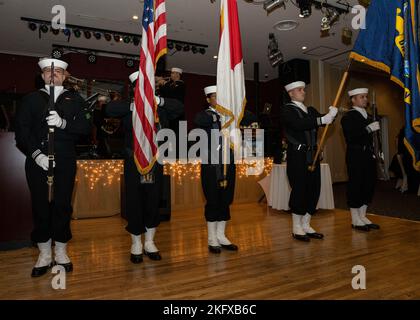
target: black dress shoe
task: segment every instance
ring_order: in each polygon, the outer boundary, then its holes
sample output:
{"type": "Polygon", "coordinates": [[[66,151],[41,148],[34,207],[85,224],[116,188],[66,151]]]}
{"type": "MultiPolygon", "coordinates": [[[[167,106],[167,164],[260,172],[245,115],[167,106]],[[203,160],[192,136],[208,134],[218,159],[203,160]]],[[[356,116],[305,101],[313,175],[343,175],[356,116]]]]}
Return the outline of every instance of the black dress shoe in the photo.
{"type": "Polygon", "coordinates": [[[356,226],[358,225],[352,225],[352,228],[360,231],[370,231],[370,229],[368,225],[356,226]]]}
{"type": "Polygon", "coordinates": [[[53,265],[53,263],[50,263],[49,265],[41,267],[34,267],[32,270],[31,277],[39,277],[47,273],[48,269],[50,269],[53,265]]]}
{"type": "Polygon", "coordinates": [[[307,242],[311,241],[310,240],[309,236],[307,234],[303,235],[300,235],[292,233],[294,239],[295,238],[297,240],[307,242]]]}
{"type": "Polygon", "coordinates": [[[150,258],[152,260],[153,260],[157,261],[162,259],[161,255],[160,255],[159,251],[155,252],[148,252],[145,250],[144,249],[144,254],[150,258]]]}
{"type": "Polygon", "coordinates": [[[64,268],[66,272],[66,273],[74,271],[73,270],[73,266],[72,262],[67,263],[63,264],[58,264],[60,263],[55,262],[56,265],[60,265],[60,266],[64,267],[64,268]]]}
{"type": "Polygon", "coordinates": [[[141,254],[131,254],[130,259],[131,262],[135,264],[139,264],[139,263],[143,262],[143,255],[141,254]]]}
{"type": "Polygon", "coordinates": [[[372,224],[368,224],[366,225],[370,228],[368,229],[374,229],[379,230],[380,228],[381,227],[377,224],[371,223],[372,224]]]}
{"type": "Polygon", "coordinates": [[[323,239],[324,237],[324,235],[320,233],[315,232],[313,233],[306,233],[306,234],[309,238],[318,239],[323,239]]]}
{"type": "Polygon", "coordinates": [[[216,254],[220,254],[221,252],[221,247],[219,246],[209,246],[211,245],[208,246],[209,252],[216,254]]]}
{"type": "Polygon", "coordinates": [[[227,250],[230,251],[238,251],[238,246],[234,244],[225,245],[221,244],[221,246],[222,248],[227,250]]]}

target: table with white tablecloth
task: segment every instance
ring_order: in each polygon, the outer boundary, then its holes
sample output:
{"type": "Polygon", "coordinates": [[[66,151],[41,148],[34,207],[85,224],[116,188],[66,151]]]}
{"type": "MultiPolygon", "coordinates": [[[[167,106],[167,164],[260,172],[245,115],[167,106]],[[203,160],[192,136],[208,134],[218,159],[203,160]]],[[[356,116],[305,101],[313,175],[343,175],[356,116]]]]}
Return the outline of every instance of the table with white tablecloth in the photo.
{"type": "MultiPolygon", "coordinates": [[[[268,205],[277,210],[289,210],[289,199],[291,190],[287,176],[286,168],[286,164],[274,164],[271,173],[259,182],[265,193],[268,205]]],[[[326,163],[321,163],[321,188],[319,200],[316,208],[325,209],[334,209],[334,201],[331,175],[329,165],[326,163]]]]}

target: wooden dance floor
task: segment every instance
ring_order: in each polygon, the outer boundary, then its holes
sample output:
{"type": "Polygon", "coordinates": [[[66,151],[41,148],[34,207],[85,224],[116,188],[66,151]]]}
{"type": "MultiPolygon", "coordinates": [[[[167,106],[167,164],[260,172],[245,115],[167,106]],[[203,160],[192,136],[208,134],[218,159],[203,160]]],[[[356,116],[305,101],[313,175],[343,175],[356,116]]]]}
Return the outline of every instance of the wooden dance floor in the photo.
{"type": "Polygon", "coordinates": [[[287,213],[266,208],[266,204],[240,204],[232,206],[232,222],[228,225],[227,234],[241,248],[237,253],[224,251],[220,255],[208,254],[206,228],[202,210],[177,211],[172,213],[172,221],[161,223],[156,236],[156,243],[163,256],[163,261],[152,261],[145,257],[143,264],[135,265],[129,261],[130,237],[124,229],[125,222],[119,216],[72,221],[73,239],[69,246],[69,254],[74,264],[74,271],[66,277],[66,290],[54,290],[51,285],[54,275],[49,273],[39,278],[30,278],[30,272],[37,258],[37,249],[31,248],[0,252],[0,299],[259,299],[420,299],[420,223],[373,215],[370,219],[381,225],[381,230],[364,233],[350,229],[350,213],[342,210],[320,211],[312,220],[317,230],[325,234],[325,240],[313,240],[309,243],[299,242],[291,238],[291,219],[287,213]],[[356,290],[352,289],[352,267],[360,264],[366,268],[366,290],[356,290]]]}

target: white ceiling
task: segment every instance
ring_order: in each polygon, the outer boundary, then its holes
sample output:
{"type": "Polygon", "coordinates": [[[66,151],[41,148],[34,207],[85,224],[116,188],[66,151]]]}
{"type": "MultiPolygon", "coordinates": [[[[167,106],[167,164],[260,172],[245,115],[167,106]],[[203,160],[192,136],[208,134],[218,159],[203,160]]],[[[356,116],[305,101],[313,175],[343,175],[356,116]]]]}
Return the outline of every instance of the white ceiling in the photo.
{"type": "MultiPolygon", "coordinates": [[[[20,17],[27,17],[50,21],[52,17],[51,8],[57,4],[64,5],[68,24],[140,34],[140,23],[132,19],[133,14],[141,17],[143,9],[143,1],[139,0],[21,0],[0,0],[0,52],[41,56],[50,55],[52,43],[70,46],[138,55],[139,48],[131,44],[117,43],[113,40],[109,42],[102,38],[101,40],[70,37],[70,43],[63,34],[55,36],[49,32],[38,39],[38,31],[32,32],[20,17]]],[[[280,7],[267,16],[261,5],[254,4],[244,0],[237,0],[241,30],[246,77],[253,79],[253,62],[259,62],[260,72],[260,80],[271,79],[277,77],[277,69],[272,68],[267,58],[268,33],[274,32],[286,61],[295,58],[326,60],[328,63],[345,63],[345,53],[353,47],[341,43],[341,30],[343,26],[350,27],[353,15],[341,16],[339,22],[332,27],[329,37],[320,38],[320,24],[322,13],[313,7],[311,17],[304,19],[298,17],[299,11],[294,5],[295,0],[286,0],[286,10],[280,7]],[[275,23],[287,19],[294,19],[300,24],[294,31],[279,31],[272,28],[275,23]],[[319,57],[305,54],[301,46],[307,46],[306,51],[322,46],[333,49],[319,57]],[[327,58],[338,55],[331,59],[327,58]]],[[[217,54],[218,46],[220,0],[213,3],[208,0],[167,0],[166,4],[169,39],[205,44],[209,46],[205,55],[180,52],[168,56],[167,67],[178,66],[191,73],[215,75],[217,63],[213,56],[217,54]]],[[[346,0],[350,5],[358,4],[356,0],[346,0]]],[[[336,4],[338,0],[327,0],[331,4],[336,4]]],[[[353,29],[353,41],[357,34],[353,29]]],[[[345,0],[340,0],[342,4],[345,0]]]]}

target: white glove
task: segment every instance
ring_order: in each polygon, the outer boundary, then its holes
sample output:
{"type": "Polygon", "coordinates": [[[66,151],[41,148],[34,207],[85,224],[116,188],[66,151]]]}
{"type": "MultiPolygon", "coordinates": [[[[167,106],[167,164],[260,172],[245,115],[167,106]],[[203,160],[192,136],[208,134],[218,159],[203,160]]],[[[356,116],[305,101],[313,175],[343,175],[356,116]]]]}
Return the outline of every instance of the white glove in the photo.
{"type": "Polygon", "coordinates": [[[403,175],[403,180],[402,185],[400,189],[401,192],[403,193],[407,191],[408,189],[408,178],[406,174],[403,175]]]}
{"type": "Polygon", "coordinates": [[[334,117],[336,117],[337,113],[338,113],[338,109],[336,107],[332,106],[330,106],[329,109],[328,115],[329,114],[334,117]]]}
{"type": "Polygon", "coordinates": [[[161,98],[159,96],[155,96],[155,100],[158,107],[160,104],[161,98]]]}
{"type": "Polygon", "coordinates": [[[329,114],[331,113],[328,113],[322,117],[321,118],[321,123],[324,124],[331,124],[333,122],[334,118],[335,117],[329,114]]]}
{"type": "Polygon", "coordinates": [[[380,125],[378,121],[376,121],[371,123],[366,127],[369,128],[371,132],[374,132],[380,130],[380,125]]]}
{"type": "Polygon", "coordinates": [[[49,126],[52,126],[61,127],[63,123],[63,119],[60,117],[56,111],[51,111],[50,110],[49,115],[46,119],[49,126]]]}
{"type": "MultiPolygon", "coordinates": [[[[48,157],[44,154],[40,153],[35,159],[36,164],[40,166],[43,170],[47,171],[49,167],[49,162],[48,157]]],[[[53,167],[55,167],[55,161],[53,161],[53,167]]]]}

